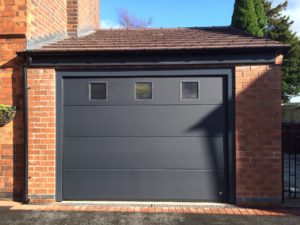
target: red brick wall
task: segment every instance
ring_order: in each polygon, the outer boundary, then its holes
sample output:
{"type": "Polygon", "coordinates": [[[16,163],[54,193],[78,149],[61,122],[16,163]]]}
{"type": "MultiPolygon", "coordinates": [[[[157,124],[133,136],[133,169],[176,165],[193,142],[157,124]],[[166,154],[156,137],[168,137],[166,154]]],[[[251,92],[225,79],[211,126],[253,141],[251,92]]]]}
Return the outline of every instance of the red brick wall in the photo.
{"type": "Polygon", "coordinates": [[[53,0],[49,1],[33,0],[27,0],[27,37],[29,44],[33,45],[34,44],[43,41],[45,42],[65,37],[67,33],[67,9],[66,0],[53,0]]]}
{"type": "Polygon", "coordinates": [[[28,93],[29,114],[28,123],[29,134],[28,141],[28,172],[29,180],[28,187],[29,197],[31,202],[48,201],[53,201],[55,197],[55,154],[56,150],[55,143],[55,133],[56,129],[55,118],[55,69],[28,69],[28,85],[30,89],[28,93]]]}
{"type": "Polygon", "coordinates": [[[24,34],[26,31],[26,0],[0,0],[0,34],[24,34]]]}
{"type": "Polygon", "coordinates": [[[0,199],[19,199],[23,196],[24,178],[24,164],[23,155],[24,151],[23,132],[23,101],[22,68],[22,61],[16,55],[16,51],[20,51],[24,49],[26,45],[25,33],[26,31],[26,0],[0,0],[0,104],[13,105],[17,107],[17,114],[15,120],[4,127],[0,127],[0,199]]]}
{"type": "Polygon", "coordinates": [[[99,4],[99,0],[53,0],[49,1],[31,0],[27,0],[27,35],[29,48],[42,45],[46,43],[55,41],[66,37],[68,35],[73,36],[95,29],[99,28],[100,13],[99,4]]]}
{"type": "Polygon", "coordinates": [[[78,25],[78,0],[67,0],[67,31],[69,36],[75,36],[77,35],[78,25]]]}
{"type": "Polygon", "coordinates": [[[68,34],[71,36],[76,36],[92,30],[97,29],[99,28],[100,14],[100,5],[99,0],[67,0],[68,24],[68,34]]]}
{"type": "Polygon", "coordinates": [[[78,12],[78,28],[79,34],[90,30],[99,29],[100,13],[100,5],[99,0],[78,0],[79,11],[78,12]]]}
{"type": "Polygon", "coordinates": [[[69,31],[70,32],[80,33],[99,28],[100,14],[100,0],[53,0],[49,1],[35,0],[0,0],[0,33],[19,33],[23,34],[27,32],[27,38],[32,41],[45,40],[64,35],[69,31]]]}
{"type": "Polygon", "coordinates": [[[281,67],[274,65],[270,66],[264,65],[256,66],[240,66],[236,67],[236,158],[237,198],[238,204],[253,203],[280,204],[282,191],[281,180],[282,173],[281,160],[281,71],[281,67]]]}
{"type": "Polygon", "coordinates": [[[24,49],[26,42],[25,37],[12,35],[6,36],[0,34],[0,104],[13,105],[17,107],[17,112],[16,117],[12,122],[5,126],[0,128],[0,199],[12,198],[16,199],[20,199],[23,193],[24,179],[24,162],[23,157],[24,149],[23,132],[24,134],[23,125],[23,90],[22,67],[22,61],[16,55],[16,51],[20,51],[24,49]]]}

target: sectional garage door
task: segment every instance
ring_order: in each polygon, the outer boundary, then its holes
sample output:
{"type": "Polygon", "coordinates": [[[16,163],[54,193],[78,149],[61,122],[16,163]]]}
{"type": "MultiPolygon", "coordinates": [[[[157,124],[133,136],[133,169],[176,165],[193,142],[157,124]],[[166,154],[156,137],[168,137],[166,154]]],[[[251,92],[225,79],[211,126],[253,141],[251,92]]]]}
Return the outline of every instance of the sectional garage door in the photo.
{"type": "Polygon", "coordinates": [[[62,102],[62,196],[62,200],[149,200],[216,201],[220,202],[227,201],[227,164],[226,129],[227,101],[224,93],[226,88],[224,78],[220,76],[199,76],[197,77],[70,77],[63,79],[62,102]]]}

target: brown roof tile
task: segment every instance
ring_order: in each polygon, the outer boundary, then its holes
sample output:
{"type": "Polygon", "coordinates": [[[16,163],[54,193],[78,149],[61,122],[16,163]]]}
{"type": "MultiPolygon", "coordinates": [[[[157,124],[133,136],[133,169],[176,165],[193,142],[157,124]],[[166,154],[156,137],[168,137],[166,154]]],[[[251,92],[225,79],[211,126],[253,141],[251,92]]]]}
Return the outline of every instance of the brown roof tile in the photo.
{"type": "Polygon", "coordinates": [[[277,47],[286,47],[286,45],[269,39],[255,37],[232,27],[212,27],[208,28],[187,28],[165,29],[123,29],[99,30],[87,36],[75,38],[70,38],[48,45],[36,50],[44,52],[51,51],[102,51],[128,51],[151,50],[178,50],[185,49],[185,50],[210,49],[250,48],[277,47]]]}

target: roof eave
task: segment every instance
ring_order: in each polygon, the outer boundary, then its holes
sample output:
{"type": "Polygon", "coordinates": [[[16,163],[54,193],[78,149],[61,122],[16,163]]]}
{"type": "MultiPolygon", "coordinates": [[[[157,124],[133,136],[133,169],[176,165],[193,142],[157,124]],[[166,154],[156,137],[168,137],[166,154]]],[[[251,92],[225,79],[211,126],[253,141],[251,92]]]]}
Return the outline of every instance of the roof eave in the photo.
{"type": "Polygon", "coordinates": [[[135,55],[140,54],[144,55],[161,54],[163,53],[168,54],[188,54],[186,53],[193,54],[214,54],[223,53],[221,54],[228,53],[258,53],[263,52],[261,53],[271,52],[279,54],[285,54],[289,49],[289,45],[280,45],[278,46],[263,46],[247,47],[209,48],[193,48],[189,49],[185,48],[179,49],[119,49],[107,49],[103,50],[99,49],[65,50],[27,50],[17,53],[18,56],[27,57],[49,56],[53,56],[84,55],[135,55]]]}

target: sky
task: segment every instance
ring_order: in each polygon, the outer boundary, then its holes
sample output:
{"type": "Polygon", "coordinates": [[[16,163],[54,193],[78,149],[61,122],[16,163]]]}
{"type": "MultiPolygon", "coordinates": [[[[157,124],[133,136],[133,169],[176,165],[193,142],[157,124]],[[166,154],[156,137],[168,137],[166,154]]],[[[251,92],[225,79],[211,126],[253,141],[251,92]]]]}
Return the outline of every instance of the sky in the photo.
{"type": "MultiPolygon", "coordinates": [[[[210,26],[223,26],[230,25],[232,13],[233,12],[234,0],[100,0],[101,8],[101,28],[118,28],[117,13],[118,9],[126,9],[135,16],[145,19],[152,18],[152,27],[193,27],[197,26],[201,27],[210,26]]],[[[295,22],[293,26],[294,31],[300,35],[300,0],[289,0],[289,6],[286,12],[295,22]]],[[[283,2],[285,0],[273,0],[274,4],[283,2]]]]}
{"type": "Polygon", "coordinates": [[[131,13],[138,17],[146,19],[148,18],[152,18],[152,27],[183,27],[206,26],[216,26],[229,25],[231,20],[231,16],[233,9],[233,4],[234,0],[183,0],[185,1],[179,0],[101,0],[101,16],[102,28],[109,27],[117,27],[118,23],[117,18],[117,9],[122,8],[126,9],[131,13]]]}

